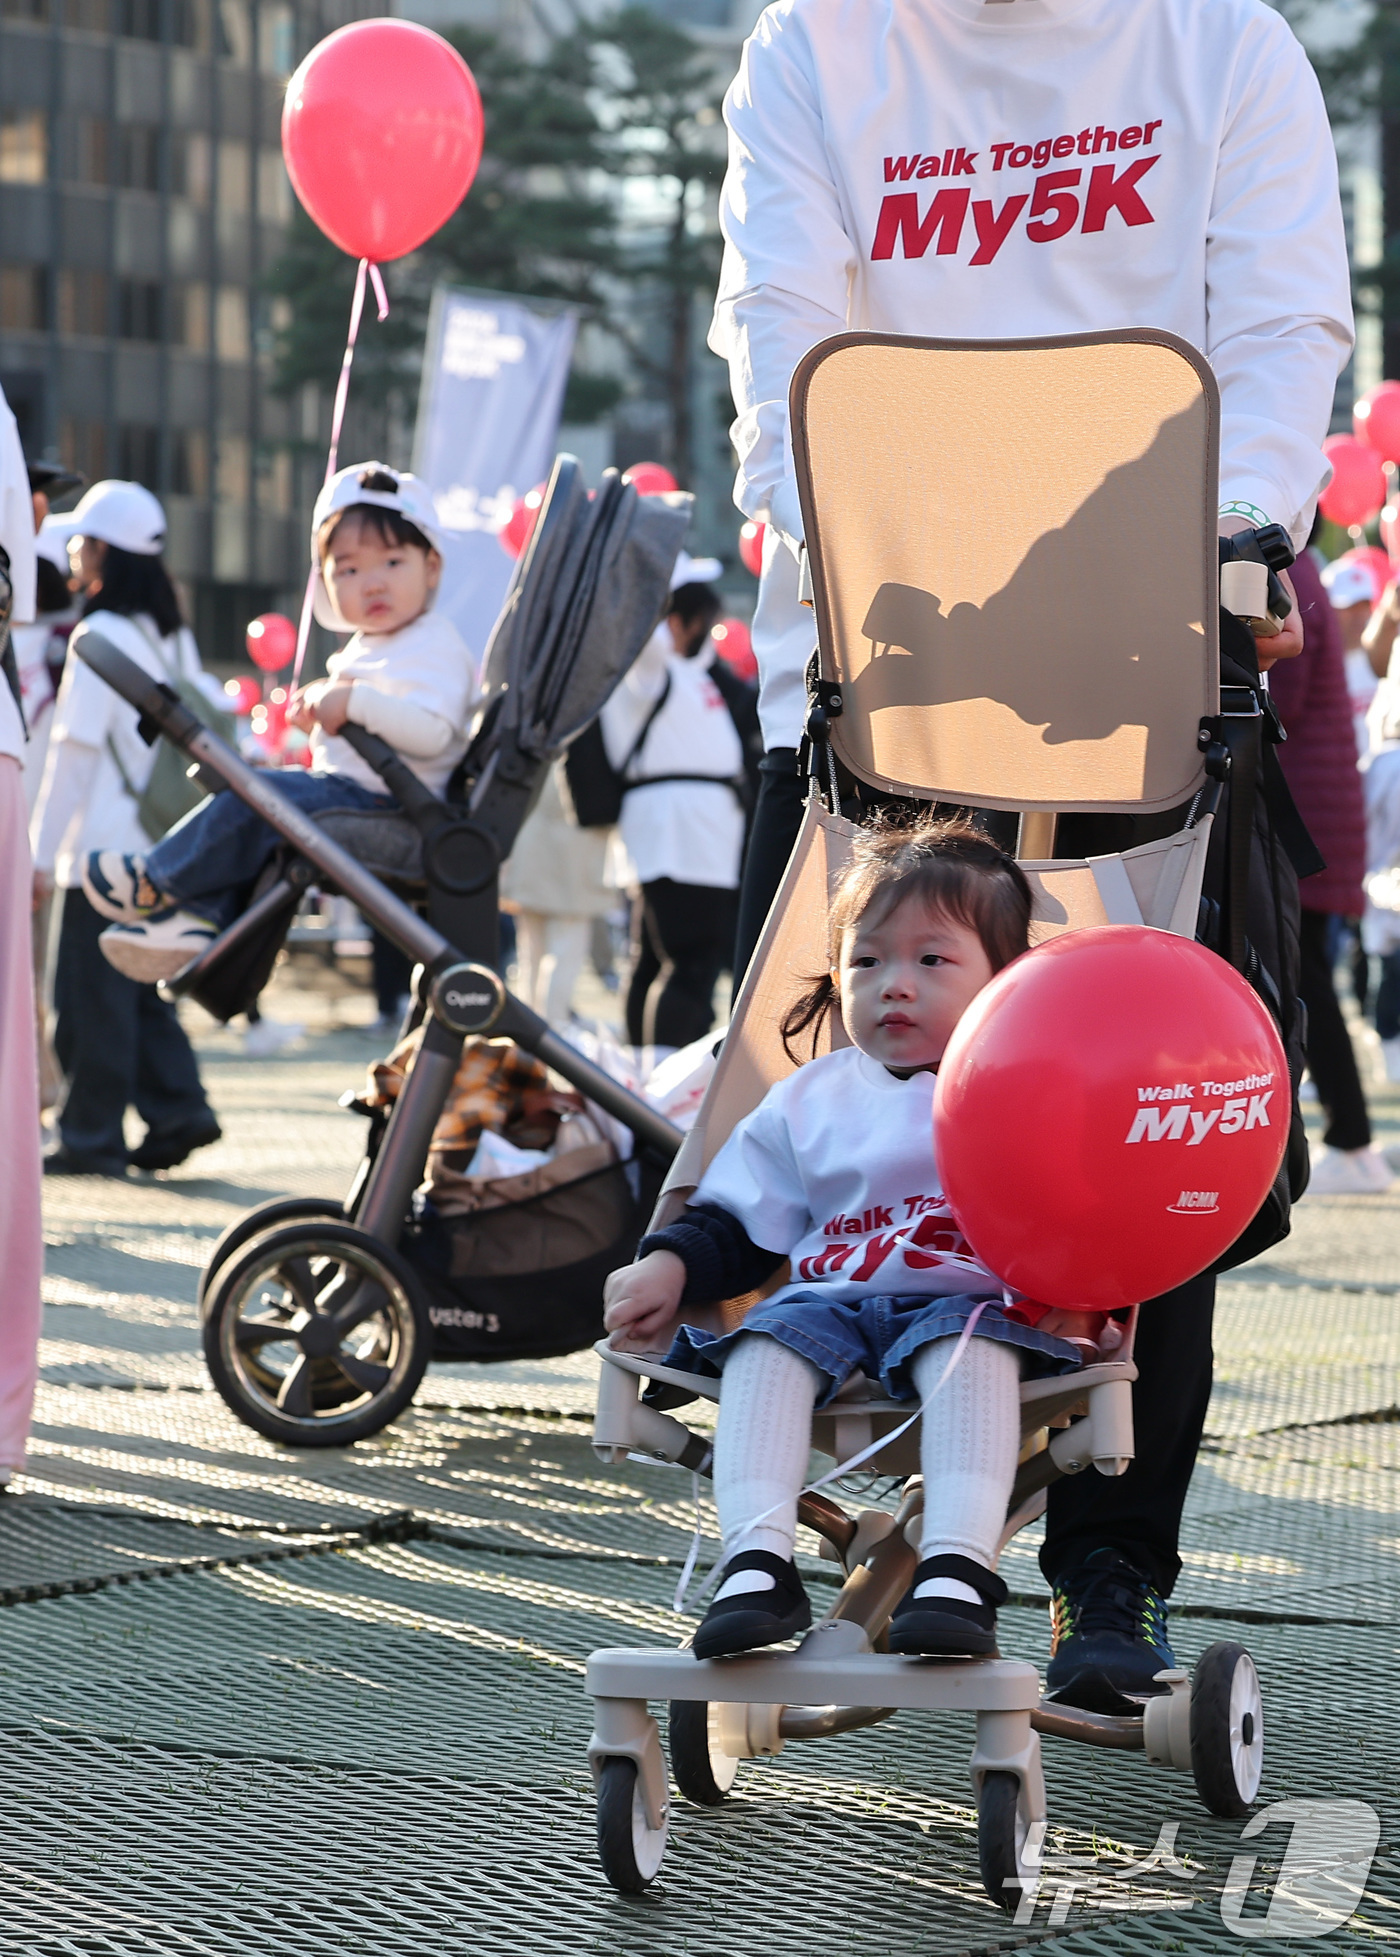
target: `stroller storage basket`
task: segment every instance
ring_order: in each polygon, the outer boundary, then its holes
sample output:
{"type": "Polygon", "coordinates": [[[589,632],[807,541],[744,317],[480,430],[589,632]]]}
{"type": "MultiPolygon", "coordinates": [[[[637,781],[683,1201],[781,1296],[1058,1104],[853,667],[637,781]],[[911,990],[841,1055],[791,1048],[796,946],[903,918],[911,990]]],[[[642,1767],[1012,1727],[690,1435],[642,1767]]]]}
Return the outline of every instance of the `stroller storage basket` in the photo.
{"type": "Polygon", "coordinates": [[[433,1328],[433,1358],[483,1360],[554,1356],[578,1350],[601,1335],[601,1287],[608,1272],[631,1260],[646,1220],[647,1208],[634,1192],[637,1168],[615,1161],[506,1201],[498,1196],[512,1187],[537,1183],[539,1171],[487,1186],[497,1194],[491,1205],[467,1214],[447,1216],[429,1204],[402,1240],[401,1248],[420,1278],[433,1328]]]}

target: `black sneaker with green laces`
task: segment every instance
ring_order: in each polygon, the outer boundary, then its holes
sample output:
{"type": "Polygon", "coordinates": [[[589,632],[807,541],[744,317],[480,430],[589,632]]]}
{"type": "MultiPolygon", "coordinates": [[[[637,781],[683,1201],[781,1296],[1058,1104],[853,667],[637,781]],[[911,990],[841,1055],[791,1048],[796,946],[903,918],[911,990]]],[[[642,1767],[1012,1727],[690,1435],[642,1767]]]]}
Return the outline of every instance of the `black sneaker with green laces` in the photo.
{"type": "Polygon", "coordinates": [[[1051,1603],[1052,1647],[1046,1678],[1048,1700],[1094,1712],[1127,1715],[1139,1712],[1142,1699],[1168,1689],[1155,1682],[1155,1673],[1177,1666],[1167,1636],[1167,1604],[1150,1580],[1119,1552],[1105,1547],[1053,1582],[1051,1603]]]}

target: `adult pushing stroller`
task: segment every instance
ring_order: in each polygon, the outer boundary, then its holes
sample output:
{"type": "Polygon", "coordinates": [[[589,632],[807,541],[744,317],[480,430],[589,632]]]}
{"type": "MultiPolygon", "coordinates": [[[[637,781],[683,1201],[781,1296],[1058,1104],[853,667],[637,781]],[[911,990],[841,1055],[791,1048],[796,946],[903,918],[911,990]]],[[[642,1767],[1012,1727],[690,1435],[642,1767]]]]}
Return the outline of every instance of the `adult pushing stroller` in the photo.
{"type": "Polygon", "coordinates": [[[344,1445],[377,1432],[409,1404],[431,1358],[515,1359],[580,1350],[599,1332],[603,1277],[630,1255],[680,1137],[672,1125],[564,1041],[499,980],[497,875],[551,762],[592,719],[655,627],[689,516],[689,497],[641,498],[612,471],[590,498],[575,460],[561,455],[487,651],[483,690],[466,755],[441,801],[382,740],[350,724],[342,731],[397,799],[401,812],[329,811],[312,822],[279,794],[275,774],[253,770],[176,698],[90,629],[73,646],[143,717],[143,729],[188,753],[204,786],[236,792],[285,840],[242,915],[167,986],[226,1021],[257,1001],[303,893],[311,884],[341,892],[416,964],[407,1071],[396,1097],[372,1108],[365,1156],[344,1203],[299,1198],[267,1203],[241,1219],[217,1242],[199,1285],[204,1352],[215,1387],[238,1418],[275,1441],[298,1446],[344,1445]],[[581,1150],[586,1174],[515,1203],[450,1219],[414,1213],[413,1197],[469,1042],[510,1040],[629,1131],[636,1145],[629,1162],[581,1150]]]}
{"type": "MultiPolygon", "coordinates": [[[[778,1031],[804,980],[828,967],[827,905],[856,833],[841,805],[892,794],[1019,818],[1018,856],[1036,895],[1032,942],[1078,927],[1131,923],[1211,940],[1270,993],[1243,928],[1264,706],[1259,685],[1220,685],[1220,607],[1259,617],[1268,599],[1268,551],[1289,562],[1286,539],[1264,537],[1246,571],[1217,576],[1217,390],[1206,362],[1174,337],[1141,331],[1002,345],[841,335],[807,354],[793,381],[791,420],[820,650],[811,677],[808,745],[814,788],[796,847],[741,991],[708,1096],[672,1170],[657,1221],[671,1221],[732,1129],[795,1064],[778,1031]],[[1150,818],[1137,845],[1094,857],[1056,854],[1056,827],[1070,813],[1150,818]]],[[[1241,1815],[1256,1796],[1262,1767],[1263,1725],[1258,1676],[1242,1646],[1215,1643],[1194,1670],[1158,1673],[1159,1695],[1100,1714],[1044,1701],[1035,1666],[1019,1660],[911,1660],[885,1650],[885,1628],[916,1571],[922,1498],[916,1417],[858,1372],[813,1420],[812,1447],[833,1460],[907,1478],[896,1508],[849,1514],[825,1492],[804,1492],[797,1514],[845,1576],[838,1596],[796,1648],[699,1661],[689,1649],[599,1650],[588,1663],[601,1863],[616,1888],[639,1893],[659,1872],[671,1816],[667,1770],[649,1701],[669,1701],[670,1770],[682,1795],[701,1806],[723,1802],[744,1761],[886,1719],[897,1709],[972,1714],[977,1730],[971,1761],[983,1885],[1004,1909],[1034,1900],[1047,1817],[1040,1734],[1144,1753],[1152,1764],[1192,1771],[1201,1800],[1216,1814],[1241,1815]]],[[[1042,1513],[1051,1481],[1080,1471],[1119,1476],[1133,1459],[1134,1310],[1111,1360],[1021,1386],[1022,1449],[1001,1543],[1042,1513]]],[[[635,1453],[708,1473],[710,1443],[667,1410],[722,1395],[716,1378],[669,1368],[662,1350],[602,1344],[594,1448],[605,1462],[635,1453]]],[[[681,1311],[680,1319],[727,1332],[741,1325],[754,1296],[681,1311]]]]}

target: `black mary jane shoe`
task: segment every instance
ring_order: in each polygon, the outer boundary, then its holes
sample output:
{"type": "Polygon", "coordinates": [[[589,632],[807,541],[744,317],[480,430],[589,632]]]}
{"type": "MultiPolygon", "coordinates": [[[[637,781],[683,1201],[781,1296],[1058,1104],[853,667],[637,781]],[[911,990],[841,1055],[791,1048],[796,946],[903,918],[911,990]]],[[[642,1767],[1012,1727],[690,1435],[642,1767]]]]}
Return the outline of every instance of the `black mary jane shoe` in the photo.
{"type": "Polygon", "coordinates": [[[764,1571],[775,1579],[775,1587],[715,1600],[709,1607],[694,1636],[691,1649],[701,1660],[729,1656],[779,1643],[808,1629],[812,1623],[811,1607],[794,1562],[757,1549],[736,1555],[724,1568],[720,1586],[735,1574],[748,1570],[764,1571]]]}
{"type": "Polygon", "coordinates": [[[955,1554],[943,1554],[924,1559],[917,1567],[909,1590],[896,1608],[890,1623],[889,1649],[903,1655],[935,1657],[997,1656],[996,1610],[1009,1595],[1005,1582],[997,1575],[968,1558],[955,1554]],[[936,1596],[919,1599],[915,1594],[920,1584],[934,1577],[954,1578],[977,1590],[982,1601],[976,1604],[960,1599],[936,1596]]]}

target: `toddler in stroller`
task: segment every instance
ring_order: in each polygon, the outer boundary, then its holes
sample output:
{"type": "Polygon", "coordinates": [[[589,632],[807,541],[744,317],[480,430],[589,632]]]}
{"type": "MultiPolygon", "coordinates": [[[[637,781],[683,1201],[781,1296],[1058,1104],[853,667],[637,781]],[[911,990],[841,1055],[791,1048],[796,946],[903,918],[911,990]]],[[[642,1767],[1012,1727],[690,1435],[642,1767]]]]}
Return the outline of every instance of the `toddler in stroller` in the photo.
{"type": "Polygon", "coordinates": [[[930,1657],[995,1652],[995,1610],[1007,1591],[995,1568],[1020,1448],[1019,1378],[1075,1370],[1102,1318],[1015,1300],[975,1258],[952,1218],[930,1155],[935,1071],[962,1011],[1003,965],[1027,948],[1033,896],[1022,869],[967,823],[926,817],[913,827],[885,818],[862,830],[830,911],[831,969],[787,1015],[789,1040],[823,1019],[835,1000],[852,1045],[820,1055],[773,1088],[721,1146],[682,1217],[643,1240],[639,1262],[610,1279],[606,1323],[621,1337],[654,1338],[682,1302],[705,1303],[765,1284],[786,1266],[792,1277],[725,1336],[683,1326],[664,1363],[692,1373],[725,1373],[713,1471],[725,1560],[717,1593],[692,1642],[698,1658],[721,1657],[773,1644],[810,1628],[812,1612],[792,1555],[815,1404],[827,1405],[858,1368],[898,1399],[923,1402],[921,1560],[890,1627],[891,1650],[930,1657]]]}
{"type": "MultiPolygon", "coordinates": [[[[330,659],[328,678],[293,691],[287,720],[311,735],[312,768],[280,771],[277,786],[298,807],[313,814],[333,809],[386,812],[397,806],[383,781],[342,734],[348,722],[378,736],[412,766],[426,789],[440,795],[466,749],[468,717],[476,690],[476,663],[450,619],[430,609],[443,567],[435,517],[428,491],[414,478],[371,463],[348,466],[325,485],[315,505],[311,529],[316,617],[330,629],[353,629],[354,637],[330,659]]],[[[84,866],[83,887],[95,910],[114,921],[99,941],[108,961],[130,978],[149,983],[172,978],[243,912],[256,881],[281,843],[263,816],[228,789],[196,808],[144,857],[95,851],[84,866]]]]}

